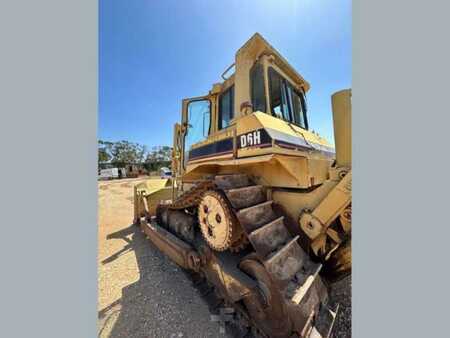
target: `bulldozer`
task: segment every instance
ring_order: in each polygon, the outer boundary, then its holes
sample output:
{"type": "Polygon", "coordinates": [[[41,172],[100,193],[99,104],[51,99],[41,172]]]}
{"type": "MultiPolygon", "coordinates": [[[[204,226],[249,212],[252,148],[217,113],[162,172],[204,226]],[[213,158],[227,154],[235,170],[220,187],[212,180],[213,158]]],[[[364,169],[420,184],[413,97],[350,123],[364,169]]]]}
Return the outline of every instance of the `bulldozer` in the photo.
{"type": "Polygon", "coordinates": [[[306,95],[311,85],[257,32],[235,53],[235,62],[222,73],[222,82],[214,84],[207,95],[184,99],[182,103],[181,121],[174,126],[172,162],[172,177],[164,179],[150,179],[134,186],[134,222],[154,245],[177,264],[190,272],[212,289],[221,306],[231,311],[231,318],[238,322],[243,331],[258,337],[331,337],[339,306],[330,301],[329,288],[331,284],[351,273],[351,89],[343,90],[332,95],[332,105],[335,147],[313,130],[309,124],[306,95]]]}

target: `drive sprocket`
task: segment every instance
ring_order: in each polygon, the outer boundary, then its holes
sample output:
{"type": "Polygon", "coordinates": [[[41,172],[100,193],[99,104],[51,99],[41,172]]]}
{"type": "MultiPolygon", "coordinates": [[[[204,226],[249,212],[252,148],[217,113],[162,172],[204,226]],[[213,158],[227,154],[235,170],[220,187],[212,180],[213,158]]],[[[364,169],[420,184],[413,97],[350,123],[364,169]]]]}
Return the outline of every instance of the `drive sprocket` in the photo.
{"type": "Polygon", "coordinates": [[[217,251],[224,251],[237,245],[241,245],[241,239],[243,232],[238,223],[228,202],[221,192],[213,190],[211,190],[204,193],[198,207],[198,218],[201,232],[205,240],[211,248],[217,251]]]}

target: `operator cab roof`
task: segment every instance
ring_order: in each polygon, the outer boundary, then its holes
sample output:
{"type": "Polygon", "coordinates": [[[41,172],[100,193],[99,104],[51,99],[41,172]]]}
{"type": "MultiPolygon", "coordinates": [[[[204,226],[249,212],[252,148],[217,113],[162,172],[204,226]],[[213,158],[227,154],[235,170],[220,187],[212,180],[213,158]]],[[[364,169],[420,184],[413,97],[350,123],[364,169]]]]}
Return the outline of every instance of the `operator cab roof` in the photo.
{"type": "Polygon", "coordinates": [[[309,90],[310,86],[308,82],[297,72],[281,54],[262,37],[259,33],[255,33],[236,53],[236,64],[238,64],[238,61],[241,57],[248,60],[249,58],[254,60],[257,59],[263,55],[273,56],[275,64],[284,72],[290,77],[292,81],[299,85],[303,88],[305,92],[309,90]]]}

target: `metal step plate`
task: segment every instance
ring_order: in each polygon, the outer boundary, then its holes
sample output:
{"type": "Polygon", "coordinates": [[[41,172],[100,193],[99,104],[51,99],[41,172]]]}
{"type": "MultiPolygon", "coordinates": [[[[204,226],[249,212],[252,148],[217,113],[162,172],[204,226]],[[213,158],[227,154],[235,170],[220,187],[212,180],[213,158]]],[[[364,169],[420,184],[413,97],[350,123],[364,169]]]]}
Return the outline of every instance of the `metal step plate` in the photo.
{"type": "Polygon", "coordinates": [[[304,252],[297,242],[299,236],[297,236],[289,242],[266,260],[265,259],[264,265],[271,275],[283,285],[288,283],[301,268],[307,258],[304,252]]]}
{"type": "Polygon", "coordinates": [[[275,251],[282,245],[289,241],[292,237],[288,232],[284,224],[284,216],[282,216],[269,223],[266,224],[252,232],[249,236],[249,239],[255,249],[257,253],[260,257],[264,258],[272,252],[275,251]]]}
{"type": "Polygon", "coordinates": [[[248,234],[266,224],[272,221],[277,218],[272,208],[273,201],[268,201],[260,204],[256,205],[243,209],[239,210],[236,214],[239,221],[242,226],[248,234]]]}
{"type": "Polygon", "coordinates": [[[215,177],[215,183],[218,188],[225,190],[239,188],[251,185],[251,184],[246,174],[232,174],[228,175],[219,175],[215,177]]]}
{"type": "Polygon", "coordinates": [[[251,186],[239,188],[232,189],[225,191],[227,197],[235,209],[240,209],[249,207],[253,205],[259,204],[266,201],[266,195],[263,186],[259,185],[254,185],[256,186],[251,186]]]}

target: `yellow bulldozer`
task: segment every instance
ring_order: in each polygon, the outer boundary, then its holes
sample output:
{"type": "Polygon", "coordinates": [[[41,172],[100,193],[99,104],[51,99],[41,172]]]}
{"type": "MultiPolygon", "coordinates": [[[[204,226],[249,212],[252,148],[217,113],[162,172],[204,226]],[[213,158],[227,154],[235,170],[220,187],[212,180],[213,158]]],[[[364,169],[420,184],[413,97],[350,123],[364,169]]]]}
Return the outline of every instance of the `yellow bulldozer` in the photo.
{"type": "Polygon", "coordinates": [[[329,301],[328,290],[330,284],[351,272],[351,90],[343,90],[332,95],[332,103],[335,143],[334,147],[312,130],[308,122],[306,96],[311,85],[257,32],[235,53],[235,62],[222,74],[223,82],[214,84],[207,95],[182,100],[181,122],[175,125],[171,178],[151,180],[137,184],[134,189],[134,223],[139,226],[153,244],[184,269],[189,270],[213,289],[222,306],[232,310],[232,318],[239,322],[240,327],[257,337],[331,337],[339,305],[329,301]]]}

